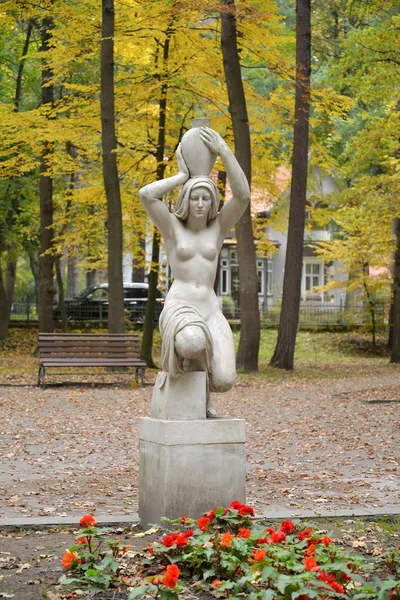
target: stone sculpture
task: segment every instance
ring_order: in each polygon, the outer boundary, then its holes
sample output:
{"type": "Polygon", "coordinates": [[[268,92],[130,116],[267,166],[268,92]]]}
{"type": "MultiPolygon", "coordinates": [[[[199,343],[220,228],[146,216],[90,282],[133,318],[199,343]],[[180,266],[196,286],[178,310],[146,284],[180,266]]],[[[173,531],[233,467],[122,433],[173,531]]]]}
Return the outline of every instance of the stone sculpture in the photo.
{"type": "Polygon", "coordinates": [[[231,329],[220,309],[214,290],[214,285],[219,253],[225,237],[243,213],[250,200],[250,191],[246,177],[232,152],[219,134],[205,125],[206,119],[194,119],[192,123],[193,128],[184,135],[176,153],[178,162],[178,174],[162,180],[151,183],[140,190],[139,197],[148,215],[162,235],[174,280],[168,293],[160,320],[160,330],[162,338],[162,369],[157,384],[162,389],[167,378],[176,379],[192,371],[206,373],[206,417],[211,418],[216,417],[211,392],[223,392],[229,390],[234,384],[236,377],[234,345],[231,329]],[[210,174],[219,154],[227,174],[232,194],[219,212],[219,192],[210,174]],[[178,186],[182,187],[173,213],[162,200],[166,194],[178,186]]]}

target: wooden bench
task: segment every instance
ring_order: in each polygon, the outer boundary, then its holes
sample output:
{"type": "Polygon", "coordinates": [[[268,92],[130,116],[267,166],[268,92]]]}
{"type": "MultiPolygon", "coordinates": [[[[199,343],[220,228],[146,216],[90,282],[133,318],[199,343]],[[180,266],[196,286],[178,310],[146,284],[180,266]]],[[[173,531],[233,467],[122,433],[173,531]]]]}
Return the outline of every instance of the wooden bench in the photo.
{"type": "Polygon", "coordinates": [[[146,362],[140,359],[139,339],[137,334],[75,334],[65,333],[61,334],[39,333],[38,338],[39,367],[38,380],[38,386],[45,387],[45,381],[46,367],[135,367],[135,380],[143,385],[146,362]]]}

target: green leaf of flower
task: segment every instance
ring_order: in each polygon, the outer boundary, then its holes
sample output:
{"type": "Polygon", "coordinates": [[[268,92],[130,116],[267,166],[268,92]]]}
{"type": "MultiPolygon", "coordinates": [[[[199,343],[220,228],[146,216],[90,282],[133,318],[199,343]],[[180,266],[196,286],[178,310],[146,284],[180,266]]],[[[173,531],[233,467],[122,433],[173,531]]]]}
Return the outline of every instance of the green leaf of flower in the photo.
{"type": "Polygon", "coordinates": [[[179,596],[175,593],[171,591],[161,591],[160,595],[160,599],[163,600],[179,600],[179,596]]]}
{"type": "Polygon", "coordinates": [[[209,569],[208,569],[203,572],[203,579],[204,581],[208,579],[209,578],[214,577],[216,573],[216,569],[213,567],[209,569]]]}
{"type": "Polygon", "coordinates": [[[277,579],[279,577],[279,573],[271,566],[267,566],[263,568],[261,576],[261,581],[265,581],[269,580],[273,581],[277,579]]]}
{"type": "Polygon", "coordinates": [[[149,586],[145,585],[143,585],[133,589],[130,594],[128,598],[128,600],[133,600],[138,597],[143,597],[147,590],[148,591],[149,590],[149,586]]]}

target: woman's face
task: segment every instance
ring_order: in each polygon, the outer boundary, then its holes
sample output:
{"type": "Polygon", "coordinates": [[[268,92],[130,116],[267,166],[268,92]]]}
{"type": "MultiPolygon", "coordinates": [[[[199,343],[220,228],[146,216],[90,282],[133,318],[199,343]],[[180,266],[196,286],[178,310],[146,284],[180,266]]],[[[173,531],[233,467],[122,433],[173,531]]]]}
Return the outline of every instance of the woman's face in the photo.
{"type": "Polygon", "coordinates": [[[212,199],[210,191],[207,187],[200,186],[196,186],[191,190],[189,198],[189,214],[197,219],[201,219],[207,217],[212,205],[212,199]]]}

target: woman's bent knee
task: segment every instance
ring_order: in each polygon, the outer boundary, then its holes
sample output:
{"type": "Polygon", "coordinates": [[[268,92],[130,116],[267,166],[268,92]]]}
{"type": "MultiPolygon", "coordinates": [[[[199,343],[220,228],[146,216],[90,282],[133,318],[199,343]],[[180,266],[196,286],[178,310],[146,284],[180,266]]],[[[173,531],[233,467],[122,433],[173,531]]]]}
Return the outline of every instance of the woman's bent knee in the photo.
{"type": "Polygon", "coordinates": [[[231,371],[233,372],[217,373],[212,372],[210,384],[211,384],[211,391],[216,392],[220,392],[220,393],[228,391],[234,386],[236,379],[236,372],[231,371]]]}
{"type": "Polygon", "coordinates": [[[196,358],[199,354],[205,350],[206,346],[206,339],[204,333],[200,327],[196,326],[185,326],[175,337],[175,347],[177,354],[183,358],[192,359],[196,358]]]}

